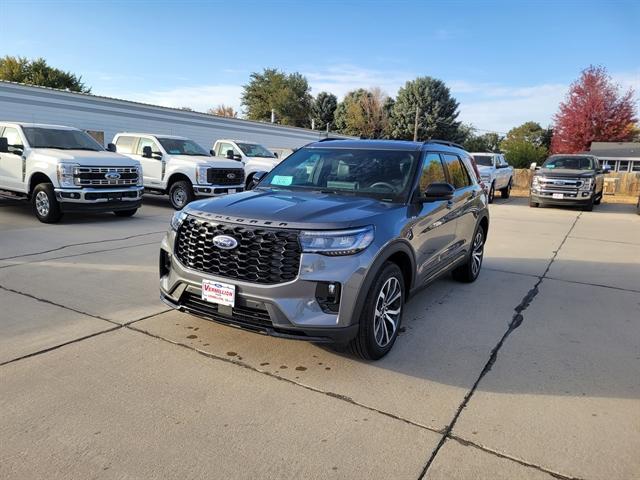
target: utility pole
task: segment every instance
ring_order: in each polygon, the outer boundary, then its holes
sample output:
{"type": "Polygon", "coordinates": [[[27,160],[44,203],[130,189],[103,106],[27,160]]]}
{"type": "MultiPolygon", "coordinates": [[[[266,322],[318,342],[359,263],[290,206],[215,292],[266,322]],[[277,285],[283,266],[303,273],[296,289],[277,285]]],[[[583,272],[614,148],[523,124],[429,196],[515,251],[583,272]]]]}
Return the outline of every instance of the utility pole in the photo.
{"type": "Polygon", "coordinates": [[[275,109],[272,108],[271,111],[271,123],[275,123],[275,109]]]}
{"type": "Polygon", "coordinates": [[[314,130],[315,130],[315,119],[312,118],[311,121],[311,129],[314,130]]]}
{"type": "Polygon", "coordinates": [[[418,105],[416,105],[415,115],[414,126],[414,132],[413,141],[415,142],[417,141],[418,129],[419,109],[418,105]]]}

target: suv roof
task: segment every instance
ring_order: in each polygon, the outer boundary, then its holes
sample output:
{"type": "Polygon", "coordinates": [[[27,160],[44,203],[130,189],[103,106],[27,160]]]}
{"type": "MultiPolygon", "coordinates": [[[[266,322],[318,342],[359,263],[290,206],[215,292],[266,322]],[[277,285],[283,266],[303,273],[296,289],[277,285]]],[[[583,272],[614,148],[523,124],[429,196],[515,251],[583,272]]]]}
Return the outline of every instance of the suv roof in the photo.
{"type": "Polygon", "coordinates": [[[448,141],[432,139],[422,142],[417,142],[402,140],[381,140],[359,139],[338,139],[329,137],[307,145],[306,148],[326,148],[329,144],[331,148],[360,149],[375,149],[415,151],[424,149],[425,147],[437,145],[438,149],[444,147],[447,149],[464,150],[462,146],[448,141]]]}

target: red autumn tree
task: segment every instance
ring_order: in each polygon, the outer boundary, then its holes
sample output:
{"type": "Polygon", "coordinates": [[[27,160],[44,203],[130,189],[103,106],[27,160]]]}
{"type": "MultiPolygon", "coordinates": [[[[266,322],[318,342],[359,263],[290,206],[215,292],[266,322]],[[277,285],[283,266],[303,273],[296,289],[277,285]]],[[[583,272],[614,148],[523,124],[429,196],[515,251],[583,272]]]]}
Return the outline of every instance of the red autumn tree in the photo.
{"type": "Polygon", "coordinates": [[[551,149],[553,153],[574,153],[587,151],[593,141],[628,141],[633,137],[637,119],[635,113],[634,91],[630,89],[626,93],[620,94],[618,85],[614,83],[604,67],[591,66],[582,72],[580,78],[572,84],[565,101],[560,104],[559,111],[554,118],[553,135],[551,149]]]}

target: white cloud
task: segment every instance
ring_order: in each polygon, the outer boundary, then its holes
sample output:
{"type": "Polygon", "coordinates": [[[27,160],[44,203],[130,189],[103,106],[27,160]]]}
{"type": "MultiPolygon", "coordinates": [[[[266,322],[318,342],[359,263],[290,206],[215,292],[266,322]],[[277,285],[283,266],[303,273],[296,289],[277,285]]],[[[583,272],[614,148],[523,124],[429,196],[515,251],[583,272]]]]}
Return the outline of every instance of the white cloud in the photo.
{"type": "Polygon", "coordinates": [[[147,92],[134,92],[116,96],[129,100],[156,105],[179,108],[182,107],[189,107],[196,111],[204,112],[211,108],[221,104],[232,106],[235,110],[239,111],[240,107],[240,99],[242,92],[242,85],[221,84],[219,85],[206,85],[160,90],[154,90],[147,92]]]}
{"type": "Polygon", "coordinates": [[[396,72],[390,73],[372,69],[367,69],[352,65],[346,64],[331,66],[324,69],[305,71],[303,73],[311,84],[313,95],[323,91],[331,92],[341,99],[350,91],[360,88],[366,88],[379,87],[386,93],[391,96],[395,96],[399,88],[408,80],[415,78],[414,74],[403,72],[396,72]]]}

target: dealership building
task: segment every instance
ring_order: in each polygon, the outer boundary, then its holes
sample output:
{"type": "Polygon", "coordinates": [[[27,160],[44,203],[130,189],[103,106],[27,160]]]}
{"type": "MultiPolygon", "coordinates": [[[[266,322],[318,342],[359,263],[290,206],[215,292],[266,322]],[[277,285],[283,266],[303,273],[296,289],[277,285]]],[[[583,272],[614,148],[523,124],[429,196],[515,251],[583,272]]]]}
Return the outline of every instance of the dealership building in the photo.
{"type": "Polygon", "coordinates": [[[217,139],[232,139],[259,143],[274,151],[294,149],[327,136],[327,132],[219,116],[116,99],[9,82],[0,81],[0,121],[8,121],[65,125],[85,130],[104,145],[110,142],[115,134],[122,131],[184,136],[197,142],[208,151],[217,139]]]}

